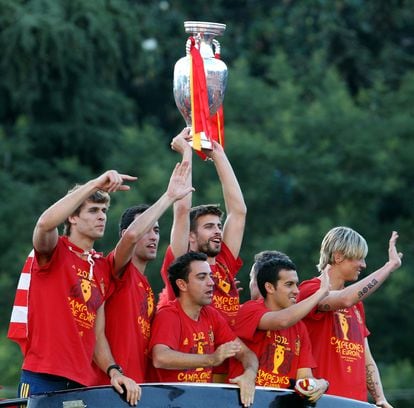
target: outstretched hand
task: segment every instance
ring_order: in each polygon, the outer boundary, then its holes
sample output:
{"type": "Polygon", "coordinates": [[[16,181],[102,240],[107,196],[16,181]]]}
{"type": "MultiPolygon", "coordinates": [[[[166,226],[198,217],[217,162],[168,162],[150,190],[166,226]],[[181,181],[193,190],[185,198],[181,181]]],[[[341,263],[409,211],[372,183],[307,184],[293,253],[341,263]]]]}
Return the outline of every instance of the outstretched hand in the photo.
{"type": "Polygon", "coordinates": [[[331,266],[332,265],[328,264],[321,273],[319,277],[319,278],[321,282],[320,288],[319,290],[325,294],[326,297],[329,293],[330,289],[330,285],[329,272],[331,268],[331,266]]]}
{"type": "Polygon", "coordinates": [[[169,184],[167,188],[167,195],[174,201],[181,199],[191,192],[195,189],[190,185],[189,187],[187,184],[188,178],[191,172],[191,167],[188,161],[184,161],[181,163],[177,163],[171,175],[169,184]]]}
{"type": "Polygon", "coordinates": [[[125,182],[132,181],[136,181],[137,177],[119,173],[115,170],[108,170],[100,176],[94,180],[98,189],[109,193],[117,191],[126,191],[130,190],[130,186],[124,184],[125,182]]]}
{"type": "Polygon", "coordinates": [[[254,404],[255,387],[256,373],[250,370],[245,370],[243,374],[237,377],[228,379],[231,384],[237,384],[240,388],[240,397],[243,407],[249,407],[254,404]]]}
{"type": "Polygon", "coordinates": [[[389,262],[394,270],[398,269],[401,266],[403,254],[402,253],[397,251],[396,244],[397,240],[399,236],[397,232],[393,230],[391,237],[389,241],[389,247],[388,251],[389,257],[389,262]]]}

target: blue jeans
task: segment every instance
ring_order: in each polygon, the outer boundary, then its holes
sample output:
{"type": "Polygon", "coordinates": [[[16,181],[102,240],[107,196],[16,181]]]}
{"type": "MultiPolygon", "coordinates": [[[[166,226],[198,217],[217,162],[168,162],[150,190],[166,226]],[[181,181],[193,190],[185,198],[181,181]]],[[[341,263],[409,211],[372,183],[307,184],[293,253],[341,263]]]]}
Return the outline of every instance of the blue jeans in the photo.
{"type": "Polygon", "coordinates": [[[30,395],[35,394],[47,392],[65,390],[84,387],[84,386],[80,384],[63,377],[48,374],[38,373],[26,370],[22,370],[20,381],[18,388],[18,398],[28,398],[30,395]]]}

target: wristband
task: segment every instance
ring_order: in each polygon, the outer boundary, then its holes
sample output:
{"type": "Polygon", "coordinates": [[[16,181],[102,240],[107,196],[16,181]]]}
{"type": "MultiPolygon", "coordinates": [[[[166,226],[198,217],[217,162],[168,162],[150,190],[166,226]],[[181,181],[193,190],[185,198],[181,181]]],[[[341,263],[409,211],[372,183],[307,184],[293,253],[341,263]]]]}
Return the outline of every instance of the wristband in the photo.
{"type": "Polygon", "coordinates": [[[123,370],[122,370],[121,366],[120,366],[117,364],[113,364],[111,365],[107,368],[106,372],[109,378],[110,376],[110,372],[112,369],[116,369],[119,373],[123,374],[123,370]]]}

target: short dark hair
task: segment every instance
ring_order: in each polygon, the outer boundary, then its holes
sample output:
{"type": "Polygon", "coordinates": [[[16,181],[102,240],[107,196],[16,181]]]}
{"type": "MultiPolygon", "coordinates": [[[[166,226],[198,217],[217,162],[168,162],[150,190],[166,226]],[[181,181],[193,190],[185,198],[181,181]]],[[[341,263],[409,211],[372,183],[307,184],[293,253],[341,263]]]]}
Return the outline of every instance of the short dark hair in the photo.
{"type": "Polygon", "coordinates": [[[253,270],[256,276],[257,276],[257,274],[258,264],[272,259],[284,259],[288,261],[291,261],[290,257],[284,253],[280,251],[276,250],[265,250],[255,254],[254,259],[253,270]]]}
{"type": "Polygon", "coordinates": [[[274,258],[269,260],[257,263],[257,285],[260,292],[264,299],[266,298],[267,292],[265,287],[265,283],[268,282],[274,285],[276,285],[279,278],[279,272],[284,269],[287,270],[296,270],[296,266],[290,259],[282,258],[274,258]]]}
{"type": "MultiPolygon", "coordinates": [[[[110,201],[110,194],[102,190],[98,190],[90,195],[70,216],[77,216],[80,212],[85,203],[89,201],[89,202],[102,204],[106,204],[109,209],[110,201]]],[[[71,231],[71,224],[67,218],[64,223],[63,231],[63,235],[69,236],[71,231]]],[[[74,187],[67,191],[67,195],[78,189],[83,185],[77,183],[74,187]]]]}
{"type": "Polygon", "coordinates": [[[223,215],[223,211],[219,208],[219,204],[204,204],[206,205],[201,205],[191,208],[190,213],[190,231],[194,232],[196,230],[197,226],[197,221],[199,217],[206,215],[214,215],[219,217],[221,222],[223,215]]]}
{"type": "Polygon", "coordinates": [[[190,266],[192,262],[197,261],[207,261],[207,255],[203,253],[197,252],[189,252],[175,259],[171,264],[168,269],[168,278],[173,289],[175,296],[179,298],[180,291],[175,280],[182,279],[186,282],[188,282],[188,278],[190,271],[191,267],[190,266]]]}
{"type": "Polygon", "coordinates": [[[119,234],[121,235],[122,231],[128,228],[129,226],[134,220],[137,214],[141,214],[147,210],[150,206],[147,204],[138,204],[140,205],[133,206],[126,209],[123,213],[120,219],[119,226],[119,234]]]}

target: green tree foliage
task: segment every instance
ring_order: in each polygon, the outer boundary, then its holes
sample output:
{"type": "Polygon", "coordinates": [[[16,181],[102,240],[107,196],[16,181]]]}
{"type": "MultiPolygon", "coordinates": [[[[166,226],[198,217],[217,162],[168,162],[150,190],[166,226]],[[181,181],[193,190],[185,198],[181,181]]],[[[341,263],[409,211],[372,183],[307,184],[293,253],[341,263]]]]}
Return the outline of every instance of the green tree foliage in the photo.
{"type": "MultiPolygon", "coordinates": [[[[327,230],[337,225],[350,225],[366,237],[370,250],[367,258],[368,272],[386,263],[388,240],[392,230],[400,231],[399,248],[405,253],[403,265],[366,304],[371,350],[382,367],[386,388],[410,387],[404,380],[413,372],[414,355],[411,343],[413,305],[409,299],[414,288],[412,247],[414,180],[413,167],[414,42],[413,9],[408,0],[350,0],[254,1],[214,0],[209,2],[110,0],[0,0],[0,183],[0,323],[5,333],[19,271],[31,244],[31,232],[39,214],[76,182],[83,182],[111,167],[139,178],[130,191],[113,195],[106,236],[98,245],[100,250],[110,251],[118,238],[117,223],[124,208],[138,202],[153,203],[164,190],[178,155],[170,151],[169,141],[185,124],[173,102],[172,81],[174,63],[185,54],[184,20],[225,22],[228,28],[221,39],[222,57],[229,68],[229,81],[225,99],[226,150],[241,184],[249,212],[241,256],[246,261],[240,273],[243,288],[242,300],[248,299],[248,273],[254,254],[264,249],[280,249],[295,259],[302,280],[315,274],[320,242],[327,230]]],[[[223,201],[213,164],[194,158],[194,204],[223,201]]],[[[0,350],[0,383],[15,383],[18,371],[18,349],[8,341],[0,342],[0,350]]],[[[162,235],[160,258],[168,242],[171,215],[169,211],[160,221],[162,235]]],[[[161,288],[159,259],[149,266],[150,281],[157,293],[161,288]]],[[[394,406],[408,407],[407,401],[399,402],[396,394],[394,406]]]]}

